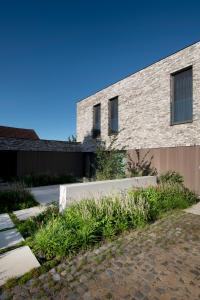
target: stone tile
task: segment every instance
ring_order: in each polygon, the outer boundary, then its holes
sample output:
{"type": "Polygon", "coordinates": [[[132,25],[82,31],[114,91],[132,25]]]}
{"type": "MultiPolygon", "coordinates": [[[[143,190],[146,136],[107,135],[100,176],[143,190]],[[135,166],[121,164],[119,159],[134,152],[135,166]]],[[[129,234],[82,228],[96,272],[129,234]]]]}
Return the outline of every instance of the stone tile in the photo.
{"type": "Polygon", "coordinates": [[[198,203],[186,209],[185,208],[185,212],[194,214],[199,215],[200,215],[200,202],[198,202],[198,203]]]}
{"type": "Polygon", "coordinates": [[[12,228],[16,226],[14,224],[7,213],[3,214],[1,214],[0,217],[0,230],[8,228],[12,228]]]}
{"type": "Polygon", "coordinates": [[[0,286],[4,284],[8,279],[14,277],[18,277],[24,274],[34,268],[36,268],[40,266],[40,265],[36,258],[33,254],[28,246],[24,246],[8,252],[2,255],[0,255],[0,286]]]}
{"type": "Polygon", "coordinates": [[[31,192],[34,196],[37,202],[41,205],[47,205],[53,202],[59,202],[59,185],[51,185],[53,186],[35,187],[30,189],[31,192]]]}
{"type": "Polygon", "coordinates": [[[11,229],[4,231],[0,232],[0,249],[2,249],[10,247],[15,245],[25,240],[23,238],[21,235],[16,229],[11,229]]]}
{"type": "Polygon", "coordinates": [[[13,212],[20,221],[25,220],[31,217],[34,217],[38,215],[44,211],[45,211],[46,207],[44,206],[37,206],[33,207],[21,210],[15,211],[13,212]]]}

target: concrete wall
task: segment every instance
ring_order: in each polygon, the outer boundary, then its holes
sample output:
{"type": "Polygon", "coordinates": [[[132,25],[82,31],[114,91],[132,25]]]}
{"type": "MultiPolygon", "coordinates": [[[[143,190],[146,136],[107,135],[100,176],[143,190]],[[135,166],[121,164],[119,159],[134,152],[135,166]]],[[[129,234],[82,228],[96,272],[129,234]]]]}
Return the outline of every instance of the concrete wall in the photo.
{"type": "Polygon", "coordinates": [[[120,148],[125,146],[128,149],[148,148],[169,147],[193,145],[200,145],[200,42],[197,43],[178,52],[126,78],[100,91],[77,104],[77,138],[79,142],[83,142],[85,151],[92,151],[95,146],[95,142],[90,138],[93,122],[93,106],[101,102],[101,139],[108,141],[108,100],[118,95],[119,111],[119,128],[124,130],[118,134],[118,140],[116,146],[120,148]],[[193,66],[193,122],[191,123],[170,126],[170,107],[171,95],[170,82],[171,74],[189,66],[193,66]]]}
{"type": "Polygon", "coordinates": [[[146,176],[142,177],[138,177],[115,180],[99,181],[86,183],[72,184],[61,185],[60,187],[59,208],[61,212],[71,203],[78,201],[82,199],[93,199],[91,198],[99,199],[104,196],[106,196],[118,193],[124,191],[133,187],[146,187],[151,185],[154,186],[156,185],[156,176],[146,176]]]}

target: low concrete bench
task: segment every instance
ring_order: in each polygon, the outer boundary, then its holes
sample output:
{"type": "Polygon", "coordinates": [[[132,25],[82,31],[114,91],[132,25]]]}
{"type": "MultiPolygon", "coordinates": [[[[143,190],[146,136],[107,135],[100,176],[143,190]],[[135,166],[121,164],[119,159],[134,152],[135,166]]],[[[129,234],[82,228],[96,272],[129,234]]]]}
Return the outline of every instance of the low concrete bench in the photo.
{"type": "Polygon", "coordinates": [[[145,176],[141,177],[136,177],[121,179],[101,181],[97,181],[84,183],[70,184],[60,185],[59,207],[60,213],[69,205],[74,202],[79,201],[83,199],[99,199],[105,196],[108,196],[122,192],[132,188],[137,188],[142,187],[144,188],[150,186],[154,186],[157,184],[157,180],[156,176],[145,176]]]}

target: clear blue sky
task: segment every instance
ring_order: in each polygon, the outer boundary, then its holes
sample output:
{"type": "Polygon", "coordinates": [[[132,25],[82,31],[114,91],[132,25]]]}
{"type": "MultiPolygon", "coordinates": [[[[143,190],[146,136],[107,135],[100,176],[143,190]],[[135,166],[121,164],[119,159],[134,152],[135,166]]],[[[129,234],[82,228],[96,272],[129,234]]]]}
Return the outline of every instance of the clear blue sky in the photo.
{"type": "Polygon", "coordinates": [[[53,0],[0,0],[0,124],[10,126],[29,128],[34,128],[42,139],[65,139],[70,135],[75,133],[76,123],[76,101],[83,98],[141,68],[200,39],[200,1],[170,0],[166,1],[102,0],[53,0]]]}

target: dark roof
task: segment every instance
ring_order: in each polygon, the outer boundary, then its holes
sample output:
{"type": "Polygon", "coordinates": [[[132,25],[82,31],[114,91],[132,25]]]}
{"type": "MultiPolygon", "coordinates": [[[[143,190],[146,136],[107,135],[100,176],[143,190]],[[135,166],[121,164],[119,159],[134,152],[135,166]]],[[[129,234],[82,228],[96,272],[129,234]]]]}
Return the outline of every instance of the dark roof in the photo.
{"type": "Polygon", "coordinates": [[[16,128],[12,127],[0,126],[0,137],[9,138],[17,138],[33,140],[39,140],[39,138],[35,131],[32,129],[16,128]]]}
{"type": "Polygon", "coordinates": [[[40,140],[42,139],[34,140],[29,139],[9,138],[4,138],[0,137],[0,152],[1,150],[22,151],[53,151],[58,152],[56,151],[63,152],[81,152],[81,143],[75,142],[58,141],[52,140],[40,140]]]}

